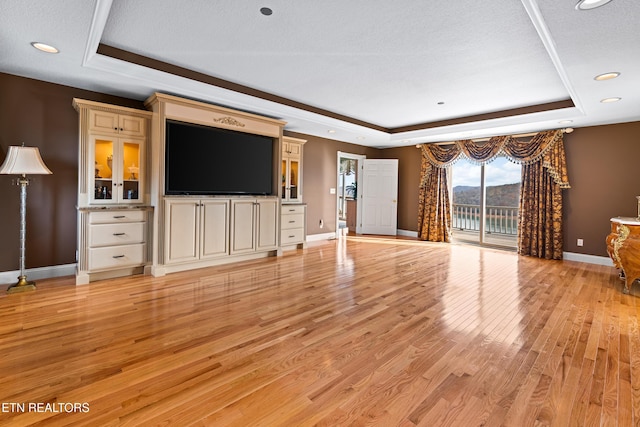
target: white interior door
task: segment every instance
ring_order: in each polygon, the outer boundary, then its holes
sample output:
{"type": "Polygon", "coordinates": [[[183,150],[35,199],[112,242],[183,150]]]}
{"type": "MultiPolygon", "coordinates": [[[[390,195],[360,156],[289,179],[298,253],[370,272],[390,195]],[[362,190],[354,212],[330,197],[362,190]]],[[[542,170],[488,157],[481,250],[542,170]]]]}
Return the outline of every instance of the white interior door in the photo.
{"type": "Polygon", "coordinates": [[[398,159],[365,159],[363,163],[362,184],[359,190],[362,200],[362,224],[361,233],[368,234],[397,235],[397,199],[398,177],[398,159]]]}

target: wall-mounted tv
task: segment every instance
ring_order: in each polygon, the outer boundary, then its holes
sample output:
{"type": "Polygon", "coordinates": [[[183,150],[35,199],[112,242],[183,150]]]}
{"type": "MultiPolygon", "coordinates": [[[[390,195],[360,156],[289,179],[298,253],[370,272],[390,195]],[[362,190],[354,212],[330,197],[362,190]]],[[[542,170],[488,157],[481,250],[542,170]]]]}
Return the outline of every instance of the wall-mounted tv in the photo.
{"type": "Polygon", "coordinates": [[[165,195],[271,195],[273,178],[273,150],[274,139],[270,137],[170,120],[166,120],[165,177],[165,195]]]}

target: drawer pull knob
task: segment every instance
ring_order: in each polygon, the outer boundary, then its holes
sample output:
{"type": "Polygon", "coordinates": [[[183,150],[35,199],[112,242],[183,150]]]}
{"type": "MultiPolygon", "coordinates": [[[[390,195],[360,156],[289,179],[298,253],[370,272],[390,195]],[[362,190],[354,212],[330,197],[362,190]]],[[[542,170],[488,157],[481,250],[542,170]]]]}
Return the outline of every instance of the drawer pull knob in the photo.
{"type": "Polygon", "coordinates": [[[126,256],[124,255],[115,255],[111,257],[115,259],[121,258],[123,258],[126,256]]]}
{"type": "Polygon", "coordinates": [[[289,209],[289,212],[295,212],[295,209],[289,209]]]}
{"type": "Polygon", "coordinates": [[[294,220],[290,220],[289,223],[291,224],[296,222],[294,220]]]}
{"type": "Polygon", "coordinates": [[[121,232],[119,233],[113,233],[114,236],[121,236],[126,234],[122,232],[121,232]]]}
{"type": "Polygon", "coordinates": [[[116,215],[118,216],[113,216],[113,218],[117,219],[121,219],[127,217],[124,215],[116,215]]]}

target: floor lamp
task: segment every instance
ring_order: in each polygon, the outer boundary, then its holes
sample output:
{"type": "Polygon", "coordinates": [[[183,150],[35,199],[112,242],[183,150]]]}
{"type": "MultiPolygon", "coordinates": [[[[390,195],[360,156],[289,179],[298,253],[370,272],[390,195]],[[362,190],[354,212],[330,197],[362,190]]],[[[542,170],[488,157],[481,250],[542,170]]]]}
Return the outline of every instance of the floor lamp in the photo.
{"type": "Polygon", "coordinates": [[[21,146],[10,146],[4,162],[0,167],[0,174],[20,175],[16,182],[20,187],[20,275],[16,284],[10,286],[6,292],[13,293],[35,290],[35,282],[27,281],[25,270],[25,252],[26,230],[26,188],[29,183],[29,179],[25,175],[42,174],[52,174],[43,161],[37,147],[25,147],[24,144],[21,146]]]}

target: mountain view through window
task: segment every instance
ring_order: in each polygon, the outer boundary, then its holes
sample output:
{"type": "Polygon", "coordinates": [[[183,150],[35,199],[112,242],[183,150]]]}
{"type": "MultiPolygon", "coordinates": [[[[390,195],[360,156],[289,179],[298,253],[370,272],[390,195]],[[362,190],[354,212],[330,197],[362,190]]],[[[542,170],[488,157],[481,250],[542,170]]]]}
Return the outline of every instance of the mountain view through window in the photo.
{"type": "Polygon", "coordinates": [[[483,166],[474,164],[466,160],[462,159],[455,163],[452,169],[452,197],[453,201],[452,226],[454,237],[462,240],[506,246],[515,246],[515,238],[517,234],[517,220],[521,174],[521,166],[511,162],[503,157],[498,157],[494,161],[483,166]],[[486,189],[486,199],[483,207],[481,198],[481,191],[483,184],[486,189]],[[484,228],[480,226],[483,211],[485,218],[484,228]],[[482,174],[484,167],[484,183],[482,174]]]}

